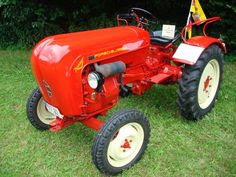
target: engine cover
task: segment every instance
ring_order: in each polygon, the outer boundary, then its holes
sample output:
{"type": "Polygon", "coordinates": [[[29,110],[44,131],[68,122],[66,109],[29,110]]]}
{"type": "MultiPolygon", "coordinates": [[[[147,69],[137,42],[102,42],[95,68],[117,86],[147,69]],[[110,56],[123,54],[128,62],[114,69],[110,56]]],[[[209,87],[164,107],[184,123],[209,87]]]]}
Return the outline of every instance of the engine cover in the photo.
{"type": "MultiPolygon", "coordinates": [[[[139,28],[132,26],[125,26],[123,27],[116,27],[96,30],[72,33],[57,35],[45,38],[40,42],[38,43],[32,52],[31,61],[33,72],[45,100],[50,104],[58,108],[63,115],[70,116],[75,116],[83,113],[84,101],[84,91],[82,85],[82,75],[85,67],[94,63],[104,64],[122,60],[126,65],[133,66],[141,64],[145,62],[149,47],[150,42],[149,33],[139,28]]],[[[92,111],[90,108],[89,110],[90,114],[92,111]]]]}

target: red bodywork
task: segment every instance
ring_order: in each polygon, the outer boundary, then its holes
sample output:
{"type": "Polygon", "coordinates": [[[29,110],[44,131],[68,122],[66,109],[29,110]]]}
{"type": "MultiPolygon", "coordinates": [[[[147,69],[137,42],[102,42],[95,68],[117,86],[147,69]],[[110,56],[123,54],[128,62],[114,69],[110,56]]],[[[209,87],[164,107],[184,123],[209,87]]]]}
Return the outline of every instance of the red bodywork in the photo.
{"type": "MultiPolygon", "coordinates": [[[[98,130],[103,123],[97,119],[97,115],[105,115],[108,110],[117,104],[120,88],[119,75],[115,75],[105,78],[105,81],[100,92],[94,91],[88,84],[87,78],[89,73],[94,70],[93,63],[103,64],[110,63],[117,61],[121,61],[125,63],[126,69],[122,75],[123,85],[132,83],[132,92],[136,94],[140,95],[154,84],[166,84],[175,83],[182,75],[181,67],[182,63],[175,62],[172,57],[177,48],[171,44],[167,46],[151,45],[149,32],[134,26],[121,26],[116,27],[89,31],[65,34],[53,36],[47,38],[38,43],[32,53],[31,61],[34,75],[38,83],[45,101],[51,105],[59,109],[60,113],[64,115],[63,119],[57,118],[52,124],[51,131],[56,131],[78,121],[96,130],[98,130]]],[[[213,43],[220,43],[217,39],[204,36],[200,36],[191,39],[187,42],[193,44],[199,44],[206,48],[213,43]]]]}
{"type": "Polygon", "coordinates": [[[49,37],[40,42],[35,48],[32,54],[31,60],[34,74],[40,86],[43,96],[46,101],[60,110],[63,115],[72,116],[81,115],[86,116],[96,114],[96,106],[98,111],[99,109],[112,106],[112,102],[117,103],[118,95],[112,92],[119,92],[119,87],[115,78],[108,78],[104,85],[106,89],[104,97],[109,98],[109,103],[100,100],[95,103],[86,97],[88,91],[85,91],[86,87],[87,78],[83,78],[83,72],[87,72],[84,69],[89,65],[96,62],[102,64],[121,60],[131,67],[134,67],[145,63],[146,57],[149,51],[149,34],[145,31],[136,27],[117,27],[112,28],[67,34],[66,34],[49,37]],[[123,48],[125,49],[106,55],[105,53],[92,60],[88,57],[105,52],[123,48]],[[45,83],[49,84],[52,94],[51,98],[47,93],[45,83]],[[92,110],[87,106],[88,102],[93,105],[92,110]],[[81,68],[77,69],[77,68],[81,63],[81,68]]]}

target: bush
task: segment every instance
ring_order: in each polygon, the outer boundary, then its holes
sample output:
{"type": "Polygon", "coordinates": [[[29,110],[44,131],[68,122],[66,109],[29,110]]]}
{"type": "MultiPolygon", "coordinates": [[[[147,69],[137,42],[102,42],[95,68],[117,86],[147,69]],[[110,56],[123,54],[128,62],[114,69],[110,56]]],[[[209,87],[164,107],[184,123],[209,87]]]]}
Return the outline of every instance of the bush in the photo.
{"type": "MultiPolygon", "coordinates": [[[[119,12],[126,12],[130,7],[135,6],[146,8],[152,12],[163,22],[173,23],[182,28],[185,25],[191,0],[186,3],[186,0],[179,0],[178,3],[174,0],[164,1],[159,0],[141,1],[136,2],[131,0],[124,1],[116,0],[112,1],[106,0],[101,1],[85,0],[78,1],[74,0],[67,1],[63,1],[49,0],[51,1],[41,0],[36,1],[30,0],[0,0],[0,47],[5,48],[11,46],[32,47],[38,41],[46,36],[61,33],[107,27],[116,25],[115,15],[119,12]]],[[[228,49],[232,52],[236,52],[236,36],[235,32],[236,26],[234,20],[236,13],[236,2],[226,2],[222,0],[210,0],[207,2],[201,1],[202,6],[208,17],[217,15],[222,17],[222,21],[216,25],[212,26],[213,34],[221,34],[220,38],[223,38],[228,45],[228,49]]]]}

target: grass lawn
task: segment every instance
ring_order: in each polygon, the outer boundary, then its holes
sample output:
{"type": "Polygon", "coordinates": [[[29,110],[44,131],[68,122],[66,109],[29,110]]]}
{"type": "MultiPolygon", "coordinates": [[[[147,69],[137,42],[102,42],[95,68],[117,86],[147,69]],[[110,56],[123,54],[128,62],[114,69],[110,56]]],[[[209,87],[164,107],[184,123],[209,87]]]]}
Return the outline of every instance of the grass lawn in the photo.
{"type": "MultiPolygon", "coordinates": [[[[150,143],[141,161],[119,176],[140,176],[144,177],[161,176],[215,176],[236,176],[236,62],[226,63],[225,68],[224,81],[215,106],[211,113],[202,120],[197,122],[188,121],[181,117],[179,113],[175,102],[176,98],[175,93],[177,86],[155,86],[140,97],[134,96],[125,99],[121,99],[118,105],[108,113],[107,117],[119,109],[126,107],[136,108],[143,112],[149,118],[151,125],[151,136],[150,143]]],[[[102,176],[92,163],[90,152],[95,132],[78,123],[56,133],[48,132],[41,132],[32,127],[26,117],[25,108],[27,98],[36,84],[32,75],[29,59],[30,51],[0,51],[0,176],[18,176],[22,177],[29,176],[60,176],[64,177],[71,176],[102,176]]]]}

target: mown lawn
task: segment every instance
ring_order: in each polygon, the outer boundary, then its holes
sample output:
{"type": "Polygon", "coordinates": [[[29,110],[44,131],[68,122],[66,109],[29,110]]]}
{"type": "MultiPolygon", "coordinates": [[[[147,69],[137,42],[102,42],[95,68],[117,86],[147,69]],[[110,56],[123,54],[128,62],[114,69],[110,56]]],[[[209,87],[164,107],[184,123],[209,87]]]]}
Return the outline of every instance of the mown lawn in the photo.
{"type": "MultiPolygon", "coordinates": [[[[119,109],[126,107],[136,108],[143,112],[149,118],[151,125],[151,136],[150,143],[146,152],[141,161],[129,170],[125,171],[122,176],[141,176],[145,177],[154,176],[223,176],[236,176],[236,62],[226,63],[224,81],[217,102],[211,113],[202,120],[197,122],[188,121],[181,117],[179,113],[175,102],[176,98],[175,91],[177,86],[170,86],[166,87],[156,86],[140,97],[134,96],[125,99],[121,99],[117,107],[108,112],[107,117],[119,109]]],[[[26,100],[32,89],[36,87],[36,83],[32,75],[29,61],[30,51],[0,51],[0,176],[18,176],[22,177],[29,176],[95,176],[102,176],[92,163],[90,152],[95,132],[78,123],[56,133],[49,132],[41,132],[33,128],[27,119],[25,111],[26,100]]]]}

